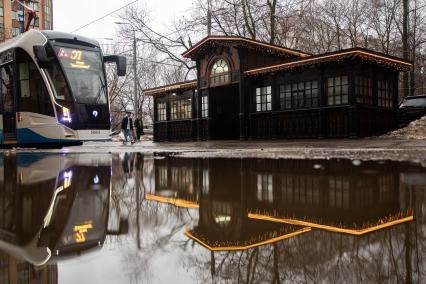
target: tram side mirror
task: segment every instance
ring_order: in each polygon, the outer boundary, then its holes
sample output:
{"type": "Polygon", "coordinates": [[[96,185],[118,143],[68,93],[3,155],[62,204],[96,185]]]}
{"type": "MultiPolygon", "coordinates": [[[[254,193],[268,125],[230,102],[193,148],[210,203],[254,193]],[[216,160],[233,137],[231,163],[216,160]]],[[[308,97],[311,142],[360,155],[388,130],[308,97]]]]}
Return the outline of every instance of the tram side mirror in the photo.
{"type": "Polygon", "coordinates": [[[125,76],[126,74],[126,57],[117,55],[108,55],[104,56],[104,63],[111,62],[115,62],[117,66],[117,75],[120,76],[125,76]]]}
{"type": "Polygon", "coordinates": [[[43,45],[35,45],[33,48],[34,53],[38,63],[39,67],[44,69],[48,68],[49,62],[45,46],[43,45]]]}

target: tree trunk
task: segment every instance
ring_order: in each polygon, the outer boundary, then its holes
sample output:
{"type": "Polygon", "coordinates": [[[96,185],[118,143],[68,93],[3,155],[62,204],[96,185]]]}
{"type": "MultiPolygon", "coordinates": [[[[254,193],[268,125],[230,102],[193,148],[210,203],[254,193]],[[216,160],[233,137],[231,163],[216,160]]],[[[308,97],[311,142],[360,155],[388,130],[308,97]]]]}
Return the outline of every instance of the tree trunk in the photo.
{"type": "Polygon", "coordinates": [[[275,29],[275,21],[276,17],[275,12],[276,14],[276,8],[277,0],[269,0],[267,1],[270,11],[270,43],[273,44],[275,43],[275,36],[276,38],[275,29]]]}
{"type": "MultiPolygon", "coordinates": [[[[407,60],[409,59],[409,55],[408,36],[408,23],[409,9],[408,0],[403,0],[403,25],[402,40],[403,54],[403,58],[407,60]]],[[[409,92],[409,83],[408,72],[404,72],[403,75],[403,97],[404,97],[408,96],[409,92]]]]}

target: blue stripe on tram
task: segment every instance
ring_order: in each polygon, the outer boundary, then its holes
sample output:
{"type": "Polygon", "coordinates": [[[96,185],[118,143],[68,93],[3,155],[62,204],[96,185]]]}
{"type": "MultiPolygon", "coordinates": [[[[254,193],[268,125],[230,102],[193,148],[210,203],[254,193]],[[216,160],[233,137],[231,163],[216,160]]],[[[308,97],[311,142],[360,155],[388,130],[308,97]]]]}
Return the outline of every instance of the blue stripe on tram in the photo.
{"type": "Polygon", "coordinates": [[[17,142],[20,143],[66,143],[75,142],[79,140],[72,140],[58,139],[50,138],[43,136],[28,128],[18,128],[17,131],[17,142]]]}

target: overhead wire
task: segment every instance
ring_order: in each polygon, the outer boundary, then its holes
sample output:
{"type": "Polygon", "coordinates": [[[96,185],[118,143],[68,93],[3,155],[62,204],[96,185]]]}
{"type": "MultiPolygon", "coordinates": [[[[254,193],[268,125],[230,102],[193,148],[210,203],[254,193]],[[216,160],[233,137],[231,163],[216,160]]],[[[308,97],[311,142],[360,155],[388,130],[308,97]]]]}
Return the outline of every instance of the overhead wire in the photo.
{"type": "Polygon", "coordinates": [[[74,33],[86,27],[103,19],[109,16],[110,15],[115,13],[135,3],[139,1],[140,0],[135,0],[119,8],[104,15],[99,18],[96,19],[76,29],[70,32],[73,33],[74,33]]]}

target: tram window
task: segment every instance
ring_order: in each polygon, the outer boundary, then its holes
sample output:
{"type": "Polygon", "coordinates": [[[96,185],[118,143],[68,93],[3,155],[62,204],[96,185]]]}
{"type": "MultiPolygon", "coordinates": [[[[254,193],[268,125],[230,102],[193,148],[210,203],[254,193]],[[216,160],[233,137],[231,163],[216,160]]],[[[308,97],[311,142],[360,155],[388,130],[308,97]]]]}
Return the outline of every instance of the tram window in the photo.
{"type": "Polygon", "coordinates": [[[57,61],[54,61],[49,64],[49,68],[47,69],[52,81],[56,91],[55,96],[58,99],[68,101],[72,101],[68,86],[67,85],[66,80],[59,64],[57,61]]]}
{"type": "Polygon", "coordinates": [[[24,64],[26,63],[19,65],[20,78],[21,98],[26,98],[30,97],[29,71],[28,64],[24,64]]]}
{"type": "Polygon", "coordinates": [[[24,51],[19,51],[20,59],[18,63],[19,79],[20,92],[19,101],[19,107],[20,111],[25,111],[43,114],[45,115],[54,116],[54,112],[52,104],[51,99],[48,92],[44,82],[39,71],[36,66],[28,55],[24,51]]]}
{"type": "Polygon", "coordinates": [[[5,113],[14,111],[14,97],[13,70],[11,65],[8,65],[1,68],[1,94],[3,102],[3,110],[5,113]]]}

